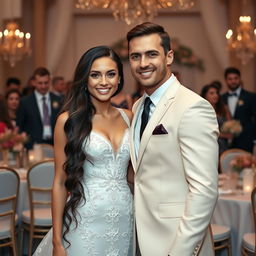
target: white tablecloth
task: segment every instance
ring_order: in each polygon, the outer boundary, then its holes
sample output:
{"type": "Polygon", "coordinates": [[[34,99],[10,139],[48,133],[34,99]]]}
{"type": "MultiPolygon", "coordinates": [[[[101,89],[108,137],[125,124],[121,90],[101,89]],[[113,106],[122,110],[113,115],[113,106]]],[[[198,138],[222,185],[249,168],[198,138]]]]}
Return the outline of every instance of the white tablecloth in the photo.
{"type": "Polygon", "coordinates": [[[252,212],[252,208],[250,198],[250,194],[245,194],[240,193],[236,194],[226,195],[221,195],[218,200],[212,219],[212,223],[228,226],[231,228],[232,253],[233,256],[241,256],[241,248],[243,235],[246,233],[254,232],[253,216],[252,212]]]}

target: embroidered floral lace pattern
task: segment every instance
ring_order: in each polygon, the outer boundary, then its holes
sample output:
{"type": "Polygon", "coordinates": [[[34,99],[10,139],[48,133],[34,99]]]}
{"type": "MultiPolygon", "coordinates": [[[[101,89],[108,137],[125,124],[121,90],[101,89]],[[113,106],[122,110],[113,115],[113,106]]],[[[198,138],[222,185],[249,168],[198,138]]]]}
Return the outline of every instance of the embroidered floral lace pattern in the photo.
{"type": "MultiPolygon", "coordinates": [[[[92,131],[90,137],[84,144],[84,149],[88,159],[84,165],[84,188],[86,203],[81,205],[78,210],[80,215],[78,218],[78,226],[76,230],[73,224],[66,238],[70,241],[71,245],[67,250],[67,254],[70,256],[88,255],[93,256],[132,256],[133,213],[133,200],[126,180],[128,164],[130,160],[128,139],[129,133],[127,128],[117,150],[115,151],[110,142],[102,135],[92,131]]],[[[51,246],[51,232],[42,242],[36,251],[35,256],[50,255],[45,253],[51,246]]]]}

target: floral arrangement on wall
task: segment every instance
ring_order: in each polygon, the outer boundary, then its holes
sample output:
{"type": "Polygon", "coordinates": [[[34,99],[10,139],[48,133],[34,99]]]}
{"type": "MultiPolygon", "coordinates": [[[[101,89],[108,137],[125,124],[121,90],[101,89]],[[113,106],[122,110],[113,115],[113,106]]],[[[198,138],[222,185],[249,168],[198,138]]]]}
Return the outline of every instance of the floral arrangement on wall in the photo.
{"type": "MultiPolygon", "coordinates": [[[[178,39],[172,39],[172,48],[174,52],[174,63],[192,68],[193,67],[197,68],[202,71],[204,71],[204,64],[203,60],[199,58],[194,54],[192,49],[180,43],[178,39]]],[[[122,61],[128,61],[128,50],[127,43],[126,39],[120,39],[111,46],[120,57],[122,61]]]]}

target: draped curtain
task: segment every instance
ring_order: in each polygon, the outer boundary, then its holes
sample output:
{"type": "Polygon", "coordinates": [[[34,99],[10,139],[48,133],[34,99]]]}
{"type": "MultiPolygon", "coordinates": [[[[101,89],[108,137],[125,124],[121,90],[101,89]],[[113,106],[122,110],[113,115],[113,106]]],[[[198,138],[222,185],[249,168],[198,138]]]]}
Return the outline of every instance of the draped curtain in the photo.
{"type": "Polygon", "coordinates": [[[223,70],[228,66],[228,54],[225,35],[228,28],[227,23],[227,11],[225,6],[224,1],[216,0],[199,0],[199,5],[202,18],[202,22],[203,22],[206,29],[207,34],[215,56],[220,66],[223,70]]]}
{"type": "Polygon", "coordinates": [[[56,0],[54,5],[51,5],[48,11],[47,25],[46,32],[47,30],[46,43],[46,65],[52,73],[55,73],[57,66],[61,61],[61,57],[65,52],[65,48],[68,37],[72,28],[73,15],[74,1],[72,0],[56,0]]]}

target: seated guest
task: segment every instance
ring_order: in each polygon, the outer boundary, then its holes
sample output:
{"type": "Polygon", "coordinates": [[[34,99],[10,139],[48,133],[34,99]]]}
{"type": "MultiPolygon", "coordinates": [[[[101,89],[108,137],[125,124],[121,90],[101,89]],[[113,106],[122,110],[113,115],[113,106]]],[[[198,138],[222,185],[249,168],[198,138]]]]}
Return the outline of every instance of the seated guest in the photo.
{"type": "Polygon", "coordinates": [[[13,129],[13,126],[10,118],[8,112],[6,104],[4,100],[0,100],[0,133],[4,133],[6,130],[7,129],[13,129]]]}
{"type": "Polygon", "coordinates": [[[17,119],[17,123],[19,127],[21,132],[26,132],[30,139],[26,146],[28,149],[32,148],[34,143],[42,143],[53,144],[53,133],[56,120],[58,114],[60,110],[61,104],[61,99],[49,91],[50,87],[50,74],[48,70],[44,67],[40,67],[35,70],[33,75],[35,79],[35,91],[31,94],[23,98],[22,99],[18,110],[17,119]]]}
{"type": "MultiPolygon", "coordinates": [[[[203,87],[201,92],[201,96],[210,102],[216,112],[218,124],[220,129],[224,123],[228,120],[231,120],[231,116],[228,109],[225,105],[220,95],[219,88],[219,87],[214,84],[210,84],[203,87]]],[[[219,146],[219,155],[224,151],[228,149],[228,139],[232,139],[232,135],[220,132],[218,140],[219,146]]]]}
{"type": "Polygon", "coordinates": [[[11,119],[13,123],[13,126],[16,126],[17,118],[17,112],[20,102],[21,95],[18,89],[12,89],[7,92],[5,97],[6,103],[7,108],[9,116],[11,119]]]}

